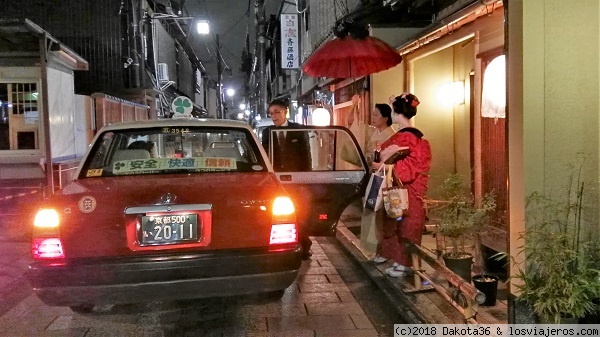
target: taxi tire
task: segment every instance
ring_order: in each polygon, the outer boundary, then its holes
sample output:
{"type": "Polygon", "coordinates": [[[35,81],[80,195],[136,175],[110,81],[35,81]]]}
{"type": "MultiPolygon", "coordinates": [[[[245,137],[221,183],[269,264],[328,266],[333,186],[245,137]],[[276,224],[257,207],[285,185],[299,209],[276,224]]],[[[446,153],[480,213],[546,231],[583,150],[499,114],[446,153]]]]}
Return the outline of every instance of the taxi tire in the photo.
{"type": "Polygon", "coordinates": [[[84,305],[70,306],[70,308],[71,310],[76,313],[83,314],[91,313],[93,311],[94,307],[94,305],[90,304],[82,304],[84,305]]]}

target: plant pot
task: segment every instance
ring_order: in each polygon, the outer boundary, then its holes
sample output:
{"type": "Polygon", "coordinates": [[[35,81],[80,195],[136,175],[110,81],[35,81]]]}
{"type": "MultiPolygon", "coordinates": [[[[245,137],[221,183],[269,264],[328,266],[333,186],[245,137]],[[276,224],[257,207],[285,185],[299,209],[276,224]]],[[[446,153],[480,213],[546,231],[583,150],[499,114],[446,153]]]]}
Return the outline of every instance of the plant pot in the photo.
{"type": "Polygon", "coordinates": [[[470,254],[466,253],[459,256],[454,256],[447,254],[443,255],[444,262],[447,268],[448,268],[456,274],[463,278],[463,279],[469,283],[471,282],[471,272],[472,262],[473,256],[470,254]]]}
{"type": "MultiPolygon", "coordinates": [[[[579,324],[592,324],[600,322],[600,312],[596,312],[592,313],[587,314],[579,320],[579,324]]],[[[596,308],[600,308],[600,299],[595,299],[591,301],[595,304],[596,308]]]]}
{"type": "Polygon", "coordinates": [[[498,277],[490,275],[475,275],[473,278],[473,283],[476,288],[484,294],[486,298],[484,303],[480,305],[487,306],[493,306],[496,304],[497,294],[498,281],[498,277]]]}
{"type": "MultiPolygon", "coordinates": [[[[569,315],[562,315],[561,313],[561,317],[558,323],[558,324],[578,324],[579,320],[580,319],[569,315]]],[[[539,315],[539,323],[542,324],[556,324],[557,322],[554,321],[554,318],[547,315],[539,315]]]]}

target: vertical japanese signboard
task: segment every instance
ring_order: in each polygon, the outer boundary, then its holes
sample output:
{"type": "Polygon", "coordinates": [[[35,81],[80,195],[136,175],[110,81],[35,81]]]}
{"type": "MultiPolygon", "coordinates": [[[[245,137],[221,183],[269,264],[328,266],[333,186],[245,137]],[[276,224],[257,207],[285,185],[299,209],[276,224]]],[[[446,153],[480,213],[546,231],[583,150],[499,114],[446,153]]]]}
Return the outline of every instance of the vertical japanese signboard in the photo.
{"type": "Polygon", "coordinates": [[[298,14],[283,14],[280,16],[281,32],[281,50],[282,60],[281,64],[283,69],[297,69],[299,66],[299,59],[298,54],[299,48],[298,41],[299,37],[298,20],[298,14]]]}

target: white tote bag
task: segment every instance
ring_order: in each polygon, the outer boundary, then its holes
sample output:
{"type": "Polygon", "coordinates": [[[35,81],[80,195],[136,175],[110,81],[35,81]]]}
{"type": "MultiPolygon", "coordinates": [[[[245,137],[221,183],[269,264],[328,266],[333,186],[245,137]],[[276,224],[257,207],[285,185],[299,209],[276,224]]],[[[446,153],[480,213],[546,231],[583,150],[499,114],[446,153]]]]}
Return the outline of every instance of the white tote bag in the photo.
{"type": "Polygon", "coordinates": [[[365,192],[364,201],[364,208],[374,211],[381,209],[383,202],[382,191],[386,186],[386,174],[385,165],[382,165],[377,171],[373,172],[370,178],[365,192]]]}

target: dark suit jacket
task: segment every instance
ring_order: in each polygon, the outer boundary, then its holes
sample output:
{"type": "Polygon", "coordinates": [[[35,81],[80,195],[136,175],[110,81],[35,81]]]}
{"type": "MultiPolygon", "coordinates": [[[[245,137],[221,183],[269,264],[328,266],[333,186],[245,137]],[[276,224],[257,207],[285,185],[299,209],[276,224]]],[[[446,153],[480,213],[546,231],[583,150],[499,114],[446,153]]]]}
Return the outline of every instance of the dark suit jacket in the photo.
{"type": "MultiPolygon", "coordinates": [[[[271,160],[275,171],[286,172],[292,172],[311,171],[312,168],[309,139],[308,135],[306,131],[286,131],[285,141],[280,148],[279,141],[275,139],[273,151],[273,157],[271,160]]],[[[268,153],[271,140],[272,131],[276,132],[296,129],[304,127],[303,125],[289,121],[287,127],[281,127],[271,126],[262,131],[262,142],[265,149],[268,153]]]]}

